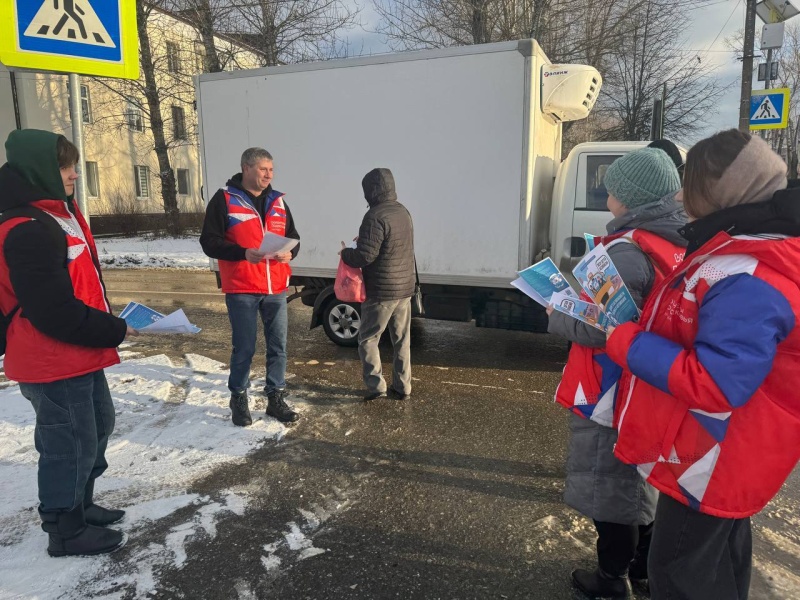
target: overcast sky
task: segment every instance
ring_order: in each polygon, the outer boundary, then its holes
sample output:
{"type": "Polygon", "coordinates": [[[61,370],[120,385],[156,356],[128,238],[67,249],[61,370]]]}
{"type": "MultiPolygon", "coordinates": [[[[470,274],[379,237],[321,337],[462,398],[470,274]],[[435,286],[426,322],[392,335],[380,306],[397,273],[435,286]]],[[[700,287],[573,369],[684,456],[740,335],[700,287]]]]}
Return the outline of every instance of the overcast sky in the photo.
{"type": "MultiPolygon", "coordinates": [[[[735,60],[734,53],[727,50],[724,39],[743,29],[745,4],[744,0],[719,0],[705,9],[697,9],[691,13],[684,42],[676,41],[676,50],[686,53],[687,59],[697,54],[704,63],[711,63],[714,67],[714,74],[721,84],[729,88],[718,104],[716,110],[708,115],[706,127],[692,139],[680,140],[683,144],[688,145],[717,131],[738,126],[741,63],[735,60]]],[[[349,36],[351,53],[355,55],[360,54],[381,53],[389,51],[381,36],[367,32],[352,31],[349,36]]],[[[354,0],[362,9],[361,17],[366,29],[374,29],[374,24],[377,20],[370,0],[354,0]]],[[[754,87],[763,87],[763,82],[754,82],[754,87]]]]}
{"type": "MultiPolygon", "coordinates": [[[[713,114],[709,114],[706,128],[697,135],[695,140],[685,140],[692,142],[724,129],[738,127],[740,90],[741,82],[741,62],[735,60],[735,54],[727,50],[724,39],[744,29],[745,2],[741,0],[723,0],[707,8],[692,11],[692,26],[687,32],[685,46],[685,50],[697,52],[703,62],[708,62],[714,65],[714,74],[721,84],[729,87],[713,114]]],[[[755,88],[763,87],[763,82],[753,81],[755,88]]]]}

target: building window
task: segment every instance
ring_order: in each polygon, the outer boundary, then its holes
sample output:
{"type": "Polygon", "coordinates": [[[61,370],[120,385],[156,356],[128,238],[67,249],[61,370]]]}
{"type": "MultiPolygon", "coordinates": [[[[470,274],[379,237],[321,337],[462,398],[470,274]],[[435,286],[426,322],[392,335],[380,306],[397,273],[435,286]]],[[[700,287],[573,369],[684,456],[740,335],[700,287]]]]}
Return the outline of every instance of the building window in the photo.
{"type": "Polygon", "coordinates": [[[99,197],[99,177],[97,163],[95,162],[86,161],[85,165],[86,169],[86,179],[88,196],[96,198],[99,197]]]}
{"type": "Polygon", "coordinates": [[[149,175],[149,167],[137,165],[134,168],[136,194],[137,198],[150,198],[149,175]]]}
{"type": "Polygon", "coordinates": [[[187,139],[184,108],[172,105],[173,136],[175,140],[183,140],[187,139]]]}
{"type": "Polygon", "coordinates": [[[125,117],[128,128],[132,130],[141,132],[144,131],[142,112],[140,107],[136,102],[131,99],[126,100],[125,117]]]}
{"type": "Polygon", "coordinates": [[[82,121],[87,124],[92,122],[92,115],[89,89],[87,85],[80,85],[81,99],[81,103],[82,121]]]}
{"type": "Polygon", "coordinates": [[[180,53],[179,44],[172,42],[167,42],[166,45],[167,63],[168,71],[171,73],[180,73],[180,53]]]}
{"type": "Polygon", "coordinates": [[[204,73],[207,69],[206,64],[206,56],[205,47],[202,42],[194,42],[195,62],[195,66],[196,72],[200,73],[204,73]]]}
{"type": "Polygon", "coordinates": [[[177,175],[176,179],[177,185],[177,193],[180,195],[189,195],[189,169],[177,169],[177,175]]]}

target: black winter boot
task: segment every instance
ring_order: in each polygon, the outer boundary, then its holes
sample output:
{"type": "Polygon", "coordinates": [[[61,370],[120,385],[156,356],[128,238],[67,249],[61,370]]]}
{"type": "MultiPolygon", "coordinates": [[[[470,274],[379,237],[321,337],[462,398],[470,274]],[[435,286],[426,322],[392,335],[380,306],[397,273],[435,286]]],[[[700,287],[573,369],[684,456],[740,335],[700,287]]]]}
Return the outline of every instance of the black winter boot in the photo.
{"type": "Polygon", "coordinates": [[[42,520],[42,529],[49,534],[48,554],[53,557],[70,556],[86,556],[110,553],[122,547],[127,540],[126,535],[119,531],[91,525],[87,525],[84,516],[83,504],[80,504],[69,512],[51,513],[39,512],[42,520]]]}
{"type": "Polygon", "coordinates": [[[117,509],[108,509],[97,505],[93,503],[94,479],[89,479],[85,490],[83,503],[85,520],[87,524],[103,527],[119,522],[124,518],[125,511],[117,509]]]}
{"type": "Polygon", "coordinates": [[[248,426],[252,424],[252,419],[249,407],[249,400],[246,390],[240,394],[232,393],[229,405],[232,412],[232,421],[234,425],[244,427],[248,426]]]}
{"type": "Polygon", "coordinates": [[[596,600],[602,599],[623,600],[629,598],[631,592],[629,582],[627,576],[615,577],[605,573],[598,568],[593,571],[585,569],[577,569],[572,572],[572,579],[575,586],[589,598],[596,600]]]}
{"type": "Polygon", "coordinates": [[[286,395],[286,390],[277,390],[268,395],[268,402],[266,412],[266,416],[271,416],[283,423],[291,423],[295,422],[300,418],[298,414],[291,409],[286,403],[284,399],[286,395]]]}

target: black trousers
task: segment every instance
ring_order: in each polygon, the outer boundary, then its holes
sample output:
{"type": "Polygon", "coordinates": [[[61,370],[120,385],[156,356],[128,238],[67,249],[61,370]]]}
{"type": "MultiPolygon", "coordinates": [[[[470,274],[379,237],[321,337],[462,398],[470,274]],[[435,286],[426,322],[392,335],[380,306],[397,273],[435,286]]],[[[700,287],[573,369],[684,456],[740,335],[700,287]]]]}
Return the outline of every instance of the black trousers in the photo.
{"type": "Polygon", "coordinates": [[[598,565],[606,574],[617,577],[626,575],[633,560],[644,567],[647,563],[653,524],[640,526],[594,521],[598,536],[597,545],[598,565]]]}
{"type": "Polygon", "coordinates": [[[652,600],[744,600],[748,599],[752,561],[752,541],[750,519],[725,519],[700,513],[662,493],[659,498],[649,560],[649,582],[652,600]]]}

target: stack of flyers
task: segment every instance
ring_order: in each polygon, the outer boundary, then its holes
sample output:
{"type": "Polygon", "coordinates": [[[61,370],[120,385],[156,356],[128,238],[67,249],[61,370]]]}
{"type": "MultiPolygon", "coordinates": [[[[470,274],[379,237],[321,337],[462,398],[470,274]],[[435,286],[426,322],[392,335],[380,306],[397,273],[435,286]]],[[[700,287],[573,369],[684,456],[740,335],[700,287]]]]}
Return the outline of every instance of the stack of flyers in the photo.
{"type": "Polygon", "coordinates": [[[566,280],[550,257],[539,262],[518,273],[521,277],[511,282],[512,285],[543,306],[549,307],[553,294],[560,292],[577,298],[577,295],[566,280]]]}
{"type": "Polygon", "coordinates": [[[602,244],[598,244],[595,248],[588,253],[573,270],[573,275],[591,300],[603,310],[607,316],[611,325],[616,325],[636,319],[640,314],[630,293],[602,244]]]}
{"type": "Polygon", "coordinates": [[[518,273],[520,277],[510,283],[515,287],[541,305],[547,307],[552,306],[557,310],[601,330],[605,331],[611,326],[615,326],[638,318],[639,311],[631,295],[602,243],[595,244],[595,236],[584,234],[585,239],[591,250],[578,264],[572,272],[582,289],[579,294],[572,289],[564,276],[549,257],[518,273]]]}
{"type": "Polygon", "coordinates": [[[191,324],[181,308],[166,316],[140,303],[130,302],[119,315],[124,319],[129,326],[142,333],[160,333],[164,334],[187,333],[199,333],[201,329],[191,324]]]}

